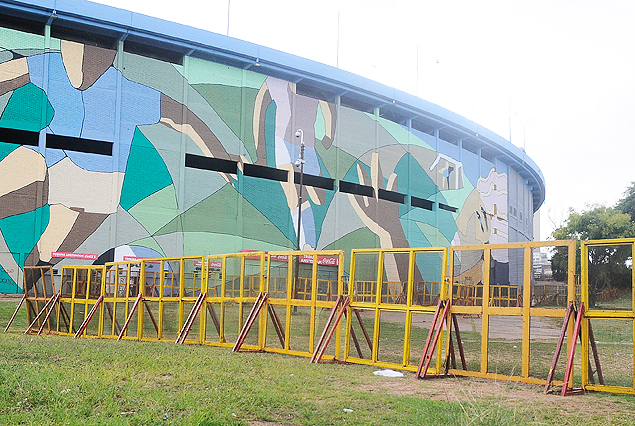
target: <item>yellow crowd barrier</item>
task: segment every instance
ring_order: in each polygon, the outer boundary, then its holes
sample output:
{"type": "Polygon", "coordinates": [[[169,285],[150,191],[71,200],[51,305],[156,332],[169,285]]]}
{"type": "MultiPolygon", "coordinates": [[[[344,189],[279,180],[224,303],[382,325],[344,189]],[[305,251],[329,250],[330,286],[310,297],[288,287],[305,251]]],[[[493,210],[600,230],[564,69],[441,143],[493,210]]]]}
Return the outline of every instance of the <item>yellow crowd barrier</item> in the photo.
{"type": "Polygon", "coordinates": [[[248,252],[218,255],[135,260],[87,266],[62,266],[58,291],[51,266],[24,268],[24,288],[30,332],[128,340],[163,341],[231,347],[235,350],[263,351],[421,372],[426,356],[429,366],[422,375],[447,374],[562,386],[567,390],[577,383],[587,390],[635,393],[635,308],[635,277],[632,271],[635,239],[582,242],[581,273],[577,274],[575,241],[560,241],[461,246],[446,248],[372,249],[352,250],[348,274],[344,270],[343,251],[312,251],[248,252]],[[563,257],[565,282],[538,281],[532,270],[536,252],[547,249],[563,257]],[[566,356],[553,360],[553,352],[560,338],[565,340],[564,354],[579,352],[582,362],[564,367],[566,356]],[[580,326],[576,326],[575,311],[583,303],[580,326]],[[340,325],[330,323],[342,307],[340,325]],[[448,300],[447,317],[439,315],[448,300]],[[437,317],[446,319],[442,326],[436,326],[437,317]],[[325,339],[329,326],[333,337],[325,339]]]}

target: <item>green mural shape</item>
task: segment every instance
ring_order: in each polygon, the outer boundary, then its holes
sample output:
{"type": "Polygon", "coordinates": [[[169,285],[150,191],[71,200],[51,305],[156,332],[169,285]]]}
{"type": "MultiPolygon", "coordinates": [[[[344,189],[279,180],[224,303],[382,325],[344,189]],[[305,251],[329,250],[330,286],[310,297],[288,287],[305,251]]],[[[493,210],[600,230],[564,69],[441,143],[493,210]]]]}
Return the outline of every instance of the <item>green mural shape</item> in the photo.
{"type": "Polygon", "coordinates": [[[53,118],[54,111],[44,91],[30,82],[14,91],[0,118],[0,127],[17,129],[27,131],[38,132],[50,124],[53,118]],[[43,108],[45,110],[43,118],[43,108]]]}
{"type": "Polygon", "coordinates": [[[275,152],[275,127],[277,107],[276,103],[272,101],[268,106],[266,111],[265,120],[265,131],[266,153],[266,158],[267,166],[275,168],[276,167],[275,152]]]}
{"type": "MultiPolygon", "coordinates": [[[[361,168],[366,171],[366,175],[369,179],[372,176],[370,167],[361,161],[356,160],[350,167],[344,177],[343,180],[347,182],[354,183],[363,184],[360,181],[356,165],[359,164],[361,168]]],[[[384,187],[385,189],[386,179],[383,179],[384,183],[384,187]]],[[[369,181],[364,184],[369,185],[369,181]]]]}
{"type": "Polygon", "coordinates": [[[451,245],[451,241],[447,239],[445,235],[438,231],[438,229],[431,225],[427,223],[415,222],[418,228],[423,234],[432,246],[441,247],[448,247],[451,245]]]}
{"type": "MultiPolygon", "coordinates": [[[[328,212],[331,203],[334,197],[335,197],[336,191],[332,190],[325,190],[325,202],[321,205],[315,204],[308,195],[307,197],[310,203],[313,216],[316,237],[316,241],[319,241],[324,223],[324,220],[328,212]]],[[[305,220],[303,215],[303,222],[305,220]]]]}
{"type": "MultiPolygon", "coordinates": [[[[13,50],[38,49],[45,49],[45,37],[42,35],[33,34],[7,28],[0,28],[0,47],[4,49],[13,50]]],[[[51,44],[50,48],[53,50],[60,50],[60,40],[51,38],[51,44]]]]}
{"type": "Polygon", "coordinates": [[[124,180],[121,193],[120,204],[125,210],[129,210],[138,203],[145,198],[173,183],[169,172],[162,158],[150,142],[139,129],[135,129],[129,156],[124,180]]]}
{"type": "Polygon", "coordinates": [[[376,121],[397,141],[402,144],[411,144],[430,149],[434,149],[429,144],[408,131],[409,130],[400,124],[391,121],[384,118],[378,117],[370,113],[366,113],[367,116],[376,121]]]}
{"type": "MultiPolygon", "coordinates": [[[[422,167],[410,153],[406,153],[397,164],[395,168],[395,172],[398,176],[398,191],[402,193],[409,193],[413,196],[436,202],[458,207],[463,204],[453,204],[444,197],[449,191],[440,191],[434,182],[422,167]]],[[[453,213],[449,211],[439,209],[437,204],[432,211],[405,205],[399,205],[399,214],[401,218],[404,229],[408,229],[406,220],[414,220],[417,224],[421,223],[428,224],[433,227],[438,226],[439,233],[443,236],[441,240],[452,240],[457,229],[455,220],[458,213],[453,213]]],[[[434,241],[429,238],[428,234],[423,233],[431,245],[436,245],[434,241]]],[[[407,237],[410,241],[411,236],[407,237]]]]}
{"type": "Polygon", "coordinates": [[[319,104],[317,109],[316,118],[314,126],[315,139],[321,142],[326,135],[326,126],[321,104],[319,104]]]}
{"type": "Polygon", "coordinates": [[[11,276],[3,269],[0,264],[0,293],[16,293],[21,294],[22,290],[15,282],[11,276]]]}
{"type": "Polygon", "coordinates": [[[49,205],[47,204],[35,210],[25,213],[4,218],[0,222],[0,231],[9,250],[20,267],[24,267],[24,261],[29,253],[33,250],[37,242],[49,223],[49,205]],[[33,234],[24,230],[36,230],[33,234]],[[40,223],[39,230],[37,224],[40,223]]]}
{"type": "MultiPolygon", "coordinates": [[[[324,250],[343,250],[348,254],[352,249],[375,248],[380,248],[379,238],[367,228],[363,227],[343,236],[337,240],[324,247],[324,250]]],[[[350,274],[350,262],[345,262],[344,268],[346,273],[350,274]]]]}
{"type": "Polygon", "coordinates": [[[395,172],[398,177],[398,191],[402,193],[409,193],[414,196],[419,198],[428,199],[438,192],[439,190],[436,184],[417,161],[410,153],[406,153],[397,164],[395,168],[395,172]]]}
{"type": "Polygon", "coordinates": [[[222,64],[212,62],[199,58],[189,57],[188,69],[186,77],[191,85],[204,83],[217,85],[249,88],[259,90],[265,81],[267,77],[266,75],[222,64]]]}
{"type": "Polygon", "coordinates": [[[165,253],[163,249],[157,242],[154,238],[150,237],[148,237],[129,243],[130,246],[138,246],[148,248],[156,251],[162,255],[163,256],[165,256],[165,253]]]}
{"type": "Polygon", "coordinates": [[[328,176],[324,173],[324,170],[328,171],[328,175],[330,177],[337,179],[342,179],[357,160],[355,157],[335,146],[331,146],[328,150],[324,147],[322,143],[315,143],[315,150],[321,162],[320,165],[324,176],[328,176]]]}
{"type": "Polygon", "coordinates": [[[233,132],[236,136],[242,140],[247,150],[252,158],[256,158],[256,151],[253,133],[253,121],[245,117],[253,117],[255,106],[255,100],[258,93],[257,89],[211,84],[194,84],[192,86],[210,105],[233,132]]]}
{"type": "Polygon", "coordinates": [[[174,219],[178,212],[175,190],[174,185],[169,185],[145,198],[136,204],[127,211],[151,234],[155,232],[174,219]]]}
{"type": "Polygon", "coordinates": [[[230,235],[223,233],[193,232],[183,232],[184,250],[184,256],[195,256],[203,254],[228,253],[234,253],[239,252],[244,249],[248,250],[267,251],[289,250],[288,245],[277,245],[271,243],[234,235],[230,235]]]}
{"type": "MultiPolygon", "coordinates": [[[[198,232],[223,234],[228,235],[233,234],[238,235],[238,214],[236,207],[240,201],[241,195],[230,185],[225,185],[223,188],[177,217],[156,233],[158,235],[182,231],[186,233],[198,232]],[[211,210],[215,214],[210,214],[211,210]]],[[[280,247],[288,248],[291,240],[261,212],[249,202],[242,202],[242,211],[241,215],[243,224],[242,234],[253,241],[262,240],[280,247]]]]}
{"type": "MultiPolygon", "coordinates": [[[[242,193],[244,198],[260,212],[281,232],[291,241],[296,241],[296,232],[294,228],[288,203],[280,182],[251,177],[242,176],[243,180],[242,193]]],[[[250,236],[245,232],[244,236],[250,236]]],[[[256,229],[255,232],[261,232],[256,229]]]]}

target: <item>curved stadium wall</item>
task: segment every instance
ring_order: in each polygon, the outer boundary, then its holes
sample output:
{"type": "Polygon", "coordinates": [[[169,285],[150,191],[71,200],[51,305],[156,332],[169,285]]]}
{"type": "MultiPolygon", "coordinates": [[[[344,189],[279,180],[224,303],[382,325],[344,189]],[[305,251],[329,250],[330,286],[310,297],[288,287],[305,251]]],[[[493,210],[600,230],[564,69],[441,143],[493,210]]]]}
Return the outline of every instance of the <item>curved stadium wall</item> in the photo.
{"type": "Polygon", "coordinates": [[[295,248],[298,212],[299,144],[295,131],[301,128],[306,146],[300,246],[304,249],[398,248],[531,241],[533,216],[544,200],[544,180],[538,167],[522,152],[507,141],[472,122],[428,102],[328,66],[227,37],[88,2],[68,2],[64,11],[53,0],[29,3],[0,2],[0,292],[21,292],[20,273],[23,266],[98,263],[137,257],[156,257],[238,252],[245,250],[286,250],[295,248]]]}

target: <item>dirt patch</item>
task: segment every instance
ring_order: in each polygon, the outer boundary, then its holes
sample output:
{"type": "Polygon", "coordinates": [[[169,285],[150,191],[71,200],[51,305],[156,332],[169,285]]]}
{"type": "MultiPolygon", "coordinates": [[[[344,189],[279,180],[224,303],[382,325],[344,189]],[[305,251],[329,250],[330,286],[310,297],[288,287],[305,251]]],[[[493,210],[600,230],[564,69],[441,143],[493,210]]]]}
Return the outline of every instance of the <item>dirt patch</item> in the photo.
{"type": "Polygon", "coordinates": [[[435,379],[415,380],[413,374],[406,373],[405,378],[378,378],[372,385],[364,385],[361,389],[370,392],[380,392],[400,396],[416,396],[427,399],[464,404],[483,403],[491,403],[519,410],[527,410],[556,409],[568,413],[589,416],[601,416],[609,412],[617,413],[625,409],[624,404],[619,401],[613,402],[607,396],[596,393],[562,397],[558,394],[544,394],[542,386],[506,381],[498,381],[474,378],[452,377],[435,379]]]}
{"type": "Polygon", "coordinates": [[[15,301],[17,305],[19,302],[22,297],[22,294],[4,293],[0,293],[0,302],[9,301],[15,301]]]}

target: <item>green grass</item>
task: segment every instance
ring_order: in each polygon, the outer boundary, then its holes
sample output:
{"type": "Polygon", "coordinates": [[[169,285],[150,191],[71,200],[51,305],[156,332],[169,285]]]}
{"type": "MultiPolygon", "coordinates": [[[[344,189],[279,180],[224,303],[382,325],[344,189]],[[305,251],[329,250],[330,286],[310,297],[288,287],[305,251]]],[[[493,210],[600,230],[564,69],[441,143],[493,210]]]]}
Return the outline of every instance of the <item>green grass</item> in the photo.
{"type": "MultiPolygon", "coordinates": [[[[25,336],[26,314],[21,310],[9,333],[0,334],[0,424],[19,424],[50,425],[65,424],[160,425],[173,424],[196,425],[243,425],[256,424],[289,425],[364,425],[407,424],[462,425],[573,424],[584,423],[594,425],[635,423],[632,396],[594,394],[564,399],[557,396],[544,396],[540,387],[464,379],[432,380],[416,380],[411,372],[401,379],[379,378],[371,373],[377,368],[357,365],[309,364],[308,359],[274,354],[233,353],[227,348],[167,343],[82,339],[51,335],[25,336]],[[552,403],[546,405],[525,402],[527,396],[552,403]],[[612,406],[612,410],[590,410],[595,406],[612,406]],[[588,407],[581,410],[567,410],[570,405],[588,407]]],[[[5,326],[16,302],[0,302],[0,325],[5,326]]],[[[399,326],[386,330],[385,336],[399,333],[399,326]]]]}

